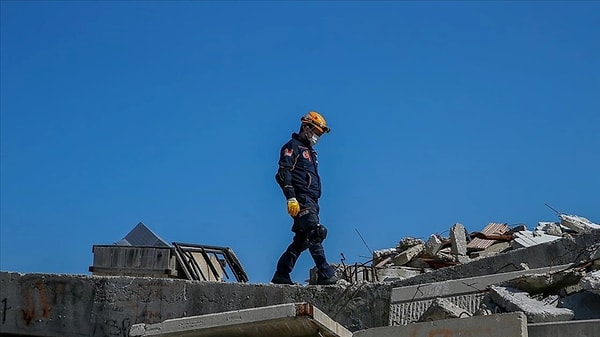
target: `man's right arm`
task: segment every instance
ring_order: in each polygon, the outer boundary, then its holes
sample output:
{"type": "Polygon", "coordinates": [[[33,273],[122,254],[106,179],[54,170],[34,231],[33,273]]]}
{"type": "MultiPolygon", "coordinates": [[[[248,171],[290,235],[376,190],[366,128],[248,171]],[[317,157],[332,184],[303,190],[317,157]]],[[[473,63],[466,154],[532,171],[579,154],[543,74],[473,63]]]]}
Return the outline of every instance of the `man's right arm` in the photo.
{"type": "Polygon", "coordinates": [[[276,175],[276,179],[282,190],[286,199],[295,198],[295,192],[294,188],[292,184],[292,171],[294,170],[299,154],[297,147],[295,147],[290,143],[288,143],[282,147],[280,153],[279,166],[278,171],[276,175]]]}

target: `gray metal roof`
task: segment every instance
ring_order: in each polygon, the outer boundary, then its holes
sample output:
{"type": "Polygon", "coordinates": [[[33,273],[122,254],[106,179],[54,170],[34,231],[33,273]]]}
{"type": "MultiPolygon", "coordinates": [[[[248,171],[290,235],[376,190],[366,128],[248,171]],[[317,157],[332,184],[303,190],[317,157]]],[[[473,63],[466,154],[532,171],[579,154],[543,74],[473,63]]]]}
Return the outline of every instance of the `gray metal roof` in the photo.
{"type": "Polygon", "coordinates": [[[116,245],[146,246],[163,247],[170,247],[169,243],[162,239],[148,228],[146,225],[140,222],[121,240],[114,243],[116,245]]]}

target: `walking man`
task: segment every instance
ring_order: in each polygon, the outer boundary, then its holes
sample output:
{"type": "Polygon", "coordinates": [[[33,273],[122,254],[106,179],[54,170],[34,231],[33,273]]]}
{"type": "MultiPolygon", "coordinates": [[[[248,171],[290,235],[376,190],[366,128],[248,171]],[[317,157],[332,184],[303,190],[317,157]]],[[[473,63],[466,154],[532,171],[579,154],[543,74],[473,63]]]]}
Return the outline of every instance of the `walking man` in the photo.
{"type": "Polygon", "coordinates": [[[287,201],[287,210],[289,215],[293,217],[292,231],[294,235],[292,242],[278,260],[276,271],[271,282],[278,284],[293,284],[290,275],[298,258],[303,251],[308,249],[317,268],[317,284],[324,285],[335,284],[338,280],[332,267],[328,264],[322,244],[327,234],[327,230],[319,221],[319,209],[318,200],[321,195],[321,183],[318,171],[317,153],[313,148],[317,143],[322,135],[331,132],[325,120],[318,112],[312,111],[302,117],[299,133],[293,133],[289,141],[280,149],[279,167],[275,177],[287,201]]]}

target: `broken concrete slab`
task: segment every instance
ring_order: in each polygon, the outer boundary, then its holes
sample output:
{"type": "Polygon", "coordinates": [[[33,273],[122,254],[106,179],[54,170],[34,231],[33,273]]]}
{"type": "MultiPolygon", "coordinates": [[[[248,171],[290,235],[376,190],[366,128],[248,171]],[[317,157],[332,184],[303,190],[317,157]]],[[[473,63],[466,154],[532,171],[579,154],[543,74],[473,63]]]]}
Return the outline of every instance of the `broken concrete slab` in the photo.
{"type": "Polygon", "coordinates": [[[420,337],[443,336],[466,336],[507,337],[528,337],[527,330],[527,321],[526,316],[522,313],[519,312],[515,313],[508,313],[469,317],[418,323],[402,326],[397,326],[379,327],[355,332],[353,337],[392,337],[403,336],[420,337]]]}
{"type": "Polygon", "coordinates": [[[421,269],[417,269],[408,267],[396,266],[392,266],[385,268],[377,269],[377,275],[379,282],[390,282],[404,279],[412,277],[418,275],[422,273],[421,269]]]}
{"type": "Polygon", "coordinates": [[[421,317],[418,321],[419,322],[435,321],[456,318],[469,317],[473,315],[466,310],[461,308],[449,301],[445,299],[441,298],[436,298],[430,306],[421,317]]]}
{"type": "Polygon", "coordinates": [[[403,251],[392,259],[393,264],[399,266],[401,266],[407,264],[412,259],[417,256],[423,251],[424,245],[425,244],[418,244],[416,245],[411,247],[403,251]]]}
{"type": "Polygon", "coordinates": [[[460,223],[456,223],[451,227],[450,231],[451,247],[451,251],[453,255],[457,257],[462,256],[466,257],[467,251],[466,230],[464,226],[460,223]]]}
{"type": "Polygon", "coordinates": [[[238,310],[205,315],[172,319],[166,320],[160,323],[150,324],[135,324],[130,328],[129,337],[140,337],[153,336],[160,337],[182,337],[186,336],[203,337],[217,337],[221,336],[236,337],[300,336],[351,337],[352,333],[330,318],[317,308],[307,303],[291,303],[251,309],[238,310]]]}
{"type": "Polygon", "coordinates": [[[574,269],[569,269],[563,270],[540,274],[530,274],[524,275],[506,282],[501,285],[518,289],[522,291],[525,291],[531,294],[546,293],[577,284],[585,274],[585,271],[574,269]]]}
{"type": "Polygon", "coordinates": [[[530,298],[528,293],[513,288],[494,286],[489,286],[491,299],[505,310],[509,312],[519,311],[524,312],[527,317],[529,323],[533,323],[571,320],[574,316],[574,312],[572,310],[564,308],[556,308],[552,306],[548,306],[541,302],[530,298]]]}
{"type": "Polygon", "coordinates": [[[561,221],[561,225],[562,225],[579,233],[585,233],[589,232],[593,229],[600,229],[600,225],[596,224],[592,222],[586,218],[580,216],[564,214],[558,214],[561,221]]]}
{"type": "Polygon", "coordinates": [[[436,234],[435,234],[430,235],[430,236],[425,244],[424,249],[424,254],[429,257],[434,257],[437,253],[441,248],[443,243],[442,242],[441,238],[436,234]]]}
{"type": "Polygon", "coordinates": [[[530,247],[544,243],[551,242],[561,238],[556,236],[546,234],[540,231],[521,231],[513,234],[513,241],[511,241],[511,247],[514,249],[530,247]]]}

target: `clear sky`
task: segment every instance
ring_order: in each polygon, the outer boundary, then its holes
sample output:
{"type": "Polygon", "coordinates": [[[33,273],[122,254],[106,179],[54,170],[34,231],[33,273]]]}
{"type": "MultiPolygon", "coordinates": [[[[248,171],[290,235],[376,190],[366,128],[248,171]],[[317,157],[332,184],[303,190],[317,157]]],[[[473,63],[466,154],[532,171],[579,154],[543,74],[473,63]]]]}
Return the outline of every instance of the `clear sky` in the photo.
{"type": "MultiPolygon", "coordinates": [[[[67,1],[1,1],[1,208],[0,269],[4,271],[85,274],[93,263],[92,246],[120,241],[140,220],[167,241],[232,247],[253,283],[269,282],[277,260],[291,240],[291,218],[287,215],[284,196],[274,180],[280,148],[299,127],[299,118],[312,108],[322,113],[333,130],[317,145],[323,187],[320,221],[330,229],[325,247],[329,262],[338,263],[343,252],[347,264],[367,262],[373,250],[392,248],[405,236],[426,238],[433,233],[447,234],[451,225],[460,222],[470,231],[480,231],[488,222],[525,223],[532,229],[538,222],[559,220],[544,202],[567,214],[576,214],[600,223],[600,1],[343,2],[67,1]]],[[[306,280],[313,261],[305,251],[291,277],[298,282],[306,280]]]]}

